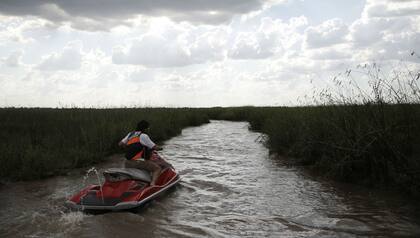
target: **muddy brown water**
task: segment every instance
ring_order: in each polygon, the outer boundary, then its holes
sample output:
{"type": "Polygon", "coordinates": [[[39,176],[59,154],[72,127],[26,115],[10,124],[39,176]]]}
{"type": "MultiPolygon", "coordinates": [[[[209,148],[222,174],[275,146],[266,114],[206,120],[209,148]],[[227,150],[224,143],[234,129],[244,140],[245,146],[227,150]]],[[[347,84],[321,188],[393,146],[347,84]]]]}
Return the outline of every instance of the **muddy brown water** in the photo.
{"type": "MultiPolygon", "coordinates": [[[[61,176],[39,181],[4,184],[0,189],[0,237],[420,237],[420,207],[415,202],[402,197],[351,185],[330,182],[309,175],[300,168],[285,166],[280,160],[270,157],[267,149],[259,142],[260,134],[248,131],[248,124],[239,122],[214,121],[203,126],[184,129],[182,135],[167,141],[161,154],[183,175],[181,183],[140,210],[128,212],[112,212],[95,215],[69,210],[64,205],[66,198],[89,183],[98,183],[95,175],[89,176],[85,183],[83,178],[86,170],[74,170],[67,176],[61,176]]],[[[119,167],[123,161],[117,154],[107,162],[97,166],[99,171],[111,167],[119,167]]]]}

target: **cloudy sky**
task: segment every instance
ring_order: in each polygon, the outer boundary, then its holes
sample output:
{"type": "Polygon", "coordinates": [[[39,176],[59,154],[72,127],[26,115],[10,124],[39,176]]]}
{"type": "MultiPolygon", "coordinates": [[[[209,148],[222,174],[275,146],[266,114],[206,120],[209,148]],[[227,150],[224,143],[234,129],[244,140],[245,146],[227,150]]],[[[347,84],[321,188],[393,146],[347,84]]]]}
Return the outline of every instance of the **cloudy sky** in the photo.
{"type": "Polygon", "coordinates": [[[102,107],[147,106],[190,107],[258,105],[299,105],[299,99],[311,93],[315,88],[330,84],[334,75],[364,62],[378,62],[386,66],[402,60],[418,66],[418,57],[410,57],[411,51],[420,52],[420,0],[196,0],[55,0],[0,0],[0,107],[102,107]]]}

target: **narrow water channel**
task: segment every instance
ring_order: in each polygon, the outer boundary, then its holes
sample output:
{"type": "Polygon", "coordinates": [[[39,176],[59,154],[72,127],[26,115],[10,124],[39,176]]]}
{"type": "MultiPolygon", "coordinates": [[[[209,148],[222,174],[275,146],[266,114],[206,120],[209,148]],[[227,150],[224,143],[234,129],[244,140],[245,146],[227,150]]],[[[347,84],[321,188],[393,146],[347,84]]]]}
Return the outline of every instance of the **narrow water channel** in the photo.
{"type": "MultiPolygon", "coordinates": [[[[61,176],[39,181],[12,183],[0,187],[0,237],[420,237],[420,205],[405,198],[351,185],[330,182],[310,176],[300,168],[286,166],[277,159],[269,157],[267,148],[257,141],[261,134],[248,131],[248,124],[241,122],[214,121],[203,126],[184,129],[182,134],[166,142],[162,154],[183,176],[180,184],[139,211],[133,212],[113,212],[97,215],[85,214],[81,212],[69,211],[64,205],[65,198],[84,187],[86,183],[97,183],[97,176],[90,176],[85,183],[83,178],[86,170],[75,170],[67,176],[61,176]]],[[[121,165],[123,159],[115,155],[106,163],[97,166],[98,170],[121,165]]]]}

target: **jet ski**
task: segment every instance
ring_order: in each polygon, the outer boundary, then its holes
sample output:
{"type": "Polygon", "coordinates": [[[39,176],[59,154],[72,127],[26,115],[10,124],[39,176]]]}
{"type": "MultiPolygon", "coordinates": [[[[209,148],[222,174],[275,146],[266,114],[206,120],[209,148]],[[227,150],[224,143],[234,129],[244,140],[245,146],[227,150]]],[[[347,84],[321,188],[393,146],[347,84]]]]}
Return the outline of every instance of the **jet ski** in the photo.
{"type": "Polygon", "coordinates": [[[180,177],[173,167],[165,161],[156,153],[151,157],[162,167],[162,171],[157,180],[155,185],[151,186],[152,177],[148,171],[134,168],[112,168],[106,169],[103,173],[105,180],[102,186],[98,185],[91,185],[83,189],[79,192],[69,198],[65,203],[71,208],[81,210],[107,210],[114,211],[130,209],[142,206],[175,185],[180,181],[180,177]]]}

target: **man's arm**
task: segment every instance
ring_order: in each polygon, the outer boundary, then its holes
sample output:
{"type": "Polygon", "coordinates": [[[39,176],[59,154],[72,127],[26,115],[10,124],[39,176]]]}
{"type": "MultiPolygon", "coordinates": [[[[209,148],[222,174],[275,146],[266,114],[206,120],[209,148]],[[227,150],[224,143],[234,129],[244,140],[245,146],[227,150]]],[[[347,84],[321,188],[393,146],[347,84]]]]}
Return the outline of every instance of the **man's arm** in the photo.
{"type": "Polygon", "coordinates": [[[121,140],[118,144],[118,146],[122,147],[120,148],[125,148],[127,146],[129,134],[121,140]]]}
{"type": "Polygon", "coordinates": [[[152,141],[148,135],[143,133],[143,134],[140,135],[140,143],[145,146],[149,149],[154,150],[158,150],[158,146],[152,141]]]}

